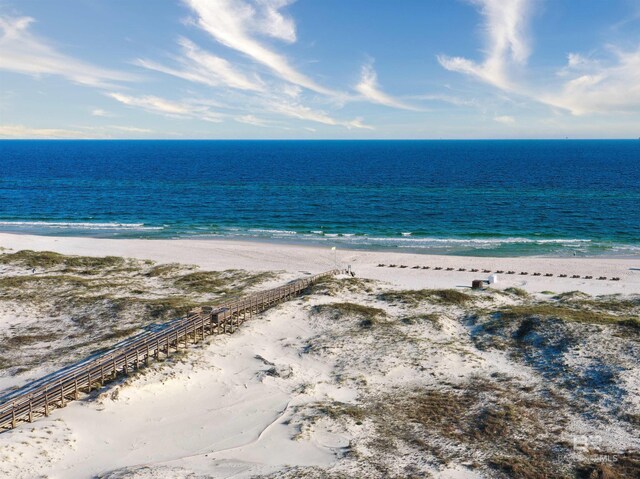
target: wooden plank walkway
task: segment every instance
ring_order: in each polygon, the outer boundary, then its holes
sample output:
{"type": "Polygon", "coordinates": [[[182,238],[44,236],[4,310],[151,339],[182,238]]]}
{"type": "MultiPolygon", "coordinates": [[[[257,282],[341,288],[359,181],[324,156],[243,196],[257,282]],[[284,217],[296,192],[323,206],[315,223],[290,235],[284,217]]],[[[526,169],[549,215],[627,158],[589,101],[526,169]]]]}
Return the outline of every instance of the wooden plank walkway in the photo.
{"type": "Polygon", "coordinates": [[[214,334],[232,333],[248,318],[281,302],[286,301],[300,294],[312,284],[324,277],[340,273],[339,269],[327,272],[294,281],[285,285],[212,307],[203,307],[190,311],[185,317],[171,321],[154,331],[147,331],[119,344],[109,351],[92,357],[33,382],[0,398],[0,432],[8,428],[15,428],[18,423],[25,421],[32,422],[36,416],[48,416],[52,409],[65,406],[68,401],[79,399],[80,392],[88,392],[102,387],[105,383],[113,380],[118,376],[137,370],[143,364],[148,365],[151,360],[170,355],[172,350],[178,351],[182,345],[186,348],[189,342],[196,342],[214,334]]]}

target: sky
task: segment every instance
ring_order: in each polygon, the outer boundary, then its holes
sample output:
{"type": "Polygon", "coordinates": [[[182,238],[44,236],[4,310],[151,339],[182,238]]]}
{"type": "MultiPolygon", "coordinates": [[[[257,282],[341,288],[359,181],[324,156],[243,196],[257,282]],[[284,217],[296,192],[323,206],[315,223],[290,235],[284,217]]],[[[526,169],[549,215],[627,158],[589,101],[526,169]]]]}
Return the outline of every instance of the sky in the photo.
{"type": "Polygon", "coordinates": [[[640,0],[110,0],[0,0],[0,138],[299,139],[623,138],[640,138],[640,0]]]}

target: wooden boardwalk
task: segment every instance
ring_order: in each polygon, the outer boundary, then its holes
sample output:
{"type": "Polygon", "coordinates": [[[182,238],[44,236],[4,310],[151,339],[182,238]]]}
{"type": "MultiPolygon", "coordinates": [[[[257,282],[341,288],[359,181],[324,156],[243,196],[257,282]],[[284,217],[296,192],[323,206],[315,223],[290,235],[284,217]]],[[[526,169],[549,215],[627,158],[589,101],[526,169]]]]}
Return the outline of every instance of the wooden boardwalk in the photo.
{"type": "Polygon", "coordinates": [[[65,406],[68,401],[79,399],[80,392],[89,392],[94,389],[99,389],[107,382],[136,370],[143,364],[148,365],[151,360],[170,355],[172,350],[178,351],[181,345],[186,348],[189,342],[196,342],[214,334],[231,333],[249,317],[300,294],[312,284],[323,277],[338,274],[340,270],[334,270],[294,281],[283,286],[257,293],[241,299],[224,303],[211,307],[202,307],[191,311],[184,317],[169,322],[153,331],[146,331],[116,346],[109,351],[92,357],[33,382],[0,398],[0,432],[8,428],[15,428],[18,422],[25,421],[32,422],[36,416],[48,416],[52,409],[65,406]]]}

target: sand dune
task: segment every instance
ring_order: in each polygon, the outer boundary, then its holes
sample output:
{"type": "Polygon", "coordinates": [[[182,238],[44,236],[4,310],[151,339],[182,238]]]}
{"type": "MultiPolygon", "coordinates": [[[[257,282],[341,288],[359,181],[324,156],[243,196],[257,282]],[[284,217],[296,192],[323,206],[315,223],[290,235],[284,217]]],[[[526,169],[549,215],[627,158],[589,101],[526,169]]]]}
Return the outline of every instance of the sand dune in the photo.
{"type": "MultiPolygon", "coordinates": [[[[407,418],[422,414],[408,398],[434,398],[432,404],[468,404],[468,411],[485,408],[497,422],[506,410],[515,415],[502,433],[510,442],[524,434],[532,451],[546,450],[547,444],[571,444],[576,437],[598,438],[598,451],[612,455],[639,450],[640,443],[627,419],[640,412],[637,396],[640,380],[635,362],[640,351],[636,336],[621,339],[617,326],[553,323],[552,327],[527,325],[549,341],[569,341],[561,357],[539,355],[534,342],[512,338],[524,327],[504,334],[487,318],[465,318],[465,306],[437,301],[415,304],[384,299],[401,289],[454,288],[466,293],[471,280],[487,274],[410,269],[415,265],[551,272],[555,277],[501,276],[496,288],[516,286],[533,294],[527,301],[577,289],[592,294],[640,294],[640,261],[612,259],[502,258],[445,257],[381,252],[338,251],[339,264],[351,264],[358,277],[315,290],[312,295],[293,300],[249,322],[234,335],[214,337],[167,362],[156,364],[98,394],[76,401],[46,417],[0,435],[0,476],[13,477],[87,478],[92,477],[126,478],[223,477],[405,477],[413,471],[418,477],[465,478],[506,477],[501,469],[486,469],[487,460],[517,453],[487,430],[470,438],[454,436],[431,416],[420,419],[428,435],[407,428],[407,418]],[[589,382],[577,389],[566,387],[572,381],[600,381],[609,370],[617,370],[614,381],[591,391],[589,382]],[[559,273],[621,277],[620,282],[558,278],[559,273]],[[408,265],[406,269],[378,267],[378,263],[408,265]]],[[[0,235],[0,246],[5,248],[51,250],[67,254],[114,255],[196,264],[208,269],[278,270],[286,272],[274,282],[334,267],[334,253],[322,248],[222,241],[109,240],[0,235]]],[[[476,310],[516,306],[523,301],[515,294],[484,291],[470,296],[476,310]]],[[[539,469],[594,463],[591,454],[566,446],[564,458],[540,455],[539,469]]],[[[467,410],[439,410],[463,432],[483,415],[464,418],[467,410]]],[[[21,322],[21,317],[3,310],[4,321],[21,322]]]]}

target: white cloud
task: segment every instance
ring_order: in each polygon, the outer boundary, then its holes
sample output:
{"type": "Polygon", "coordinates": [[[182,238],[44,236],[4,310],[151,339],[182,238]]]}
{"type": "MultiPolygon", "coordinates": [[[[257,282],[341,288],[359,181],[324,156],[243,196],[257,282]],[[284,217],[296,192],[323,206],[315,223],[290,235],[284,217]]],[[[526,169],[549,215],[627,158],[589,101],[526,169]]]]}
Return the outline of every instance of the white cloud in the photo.
{"type": "Polygon", "coordinates": [[[377,75],[371,63],[369,63],[362,66],[360,83],[356,86],[356,90],[366,99],[372,102],[394,108],[409,110],[415,110],[417,109],[404,103],[383,92],[378,84],[377,75]]]}
{"type": "Polygon", "coordinates": [[[451,104],[457,106],[461,106],[478,107],[479,103],[477,99],[473,98],[469,99],[458,97],[458,96],[442,94],[425,94],[423,95],[415,95],[410,97],[411,99],[429,101],[442,102],[451,104]]]}
{"type": "Polygon", "coordinates": [[[485,19],[487,49],[484,61],[480,63],[461,57],[438,56],[439,63],[446,69],[474,76],[501,89],[510,90],[514,88],[510,75],[511,70],[514,65],[524,65],[529,57],[530,49],[526,33],[528,14],[531,8],[530,0],[474,0],[473,3],[481,6],[481,12],[485,19]]]}
{"type": "Polygon", "coordinates": [[[84,138],[89,136],[87,134],[77,130],[72,130],[56,128],[34,128],[21,125],[0,125],[0,138],[28,139],[33,138],[51,139],[66,138],[84,138]]]}
{"type": "Polygon", "coordinates": [[[360,129],[374,129],[371,126],[364,124],[361,118],[357,118],[353,120],[347,121],[335,119],[324,112],[313,110],[303,105],[297,104],[289,104],[281,102],[271,104],[271,110],[286,116],[303,120],[310,121],[332,126],[343,126],[349,129],[355,128],[360,129]]]}
{"type": "Polygon", "coordinates": [[[102,117],[110,117],[114,116],[113,114],[103,109],[101,109],[97,108],[99,109],[94,109],[91,111],[91,115],[93,116],[102,117]]]}
{"type": "Polygon", "coordinates": [[[532,0],[474,0],[473,2],[481,7],[481,12],[485,19],[488,46],[485,60],[481,64],[459,57],[438,56],[438,60],[444,68],[473,76],[509,93],[515,93],[545,104],[568,111],[575,115],[601,113],[640,112],[640,46],[636,50],[624,51],[608,46],[612,54],[610,58],[595,58],[575,52],[568,53],[566,65],[557,71],[556,75],[531,86],[514,80],[516,68],[525,65],[530,54],[530,47],[526,32],[529,14],[532,8],[532,0]]]}
{"type": "Polygon", "coordinates": [[[279,10],[291,4],[296,0],[257,0],[256,3],[262,10],[262,20],[258,17],[254,17],[254,24],[255,28],[264,34],[276,38],[292,43],[296,41],[296,33],[295,24],[291,17],[285,16],[279,10]]]}
{"type": "Polygon", "coordinates": [[[149,60],[138,59],[135,63],[140,66],[190,81],[214,87],[222,85],[242,90],[264,91],[264,83],[256,76],[250,77],[236,70],[227,60],[209,53],[203,50],[186,38],[180,38],[179,40],[184,56],[177,59],[181,68],[174,68],[165,66],[149,60]]]}
{"type": "Polygon", "coordinates": [[[266,127],[271,126],[271,123],[265,120],[258,118],[251,114],[246,114],[248,115],[244,115],[233,118],[238,122],[255,126],[266,127]]]}
{"type": "Polygon", "coordinates": [[[494,117],[494,121],[504,124],[512,124],[516,123],[514,117],[506,115],[501,115],[503,116],[498,116],[494,117]]]}
{"type": "Polygon", "coordinates": [[[253,4],[240,0],[183,0],[197,15],[196,24],[223,45],[240,52],[269,69],[282,79],[310,90],[327,95],[339,95],[335,92],[322,86],[290,65],[288,59],[270,48],[254,37],[257,33],[288,42],[296,41],[294,21],[280,12],[282,8],[293,2],[285,0],[255,0],[253,4]]]}
{"type": "Polygon", "coordinates": [[[135,77],[125,73],[99,67],[79,60],[56,51],[47,41],[32,34],[29,29],[35,19],[28,17],[11,18],[7,17],[0,17],[0,69],[34,76],[45,75],[59,75],[79,84],[100,87],[107,87],[115,82],[134,81],[135,77]]]}
{"type": "Polygon", "coordinates": [[[111,125],[106,128],[108,128],[124,132],[139,133],[143,133],[147,134],[153,132],[153,130],[145,128],[143,128],[128,126],[111,125]]]}
{"type": "Polygon", "coordinates": [[[186,102],[177,102],[154,96],[141,96],[137,97],[113,92],[106,95],[126,105],[140,108],[153,113],[159,113],[167,116],[179,118],[193,118],[213,122],[221,122],[222,120],[219,114],[211,110],[207,104],[198,104],[194,101],[186,102]]]}
{"type": "Polygon", "coordinates": [[[569,110],[573,115],[580,115],[589,113],[640,112],[640,46],[637,50],[628,52],[613,50],[613,60],[607,64],[603,61],[589,60],[576,54],[569,54],[567,65],[558,73],[565,81],[560,87],[552,91],[539,94],[539,100],[553,106],[569,110]]]}

